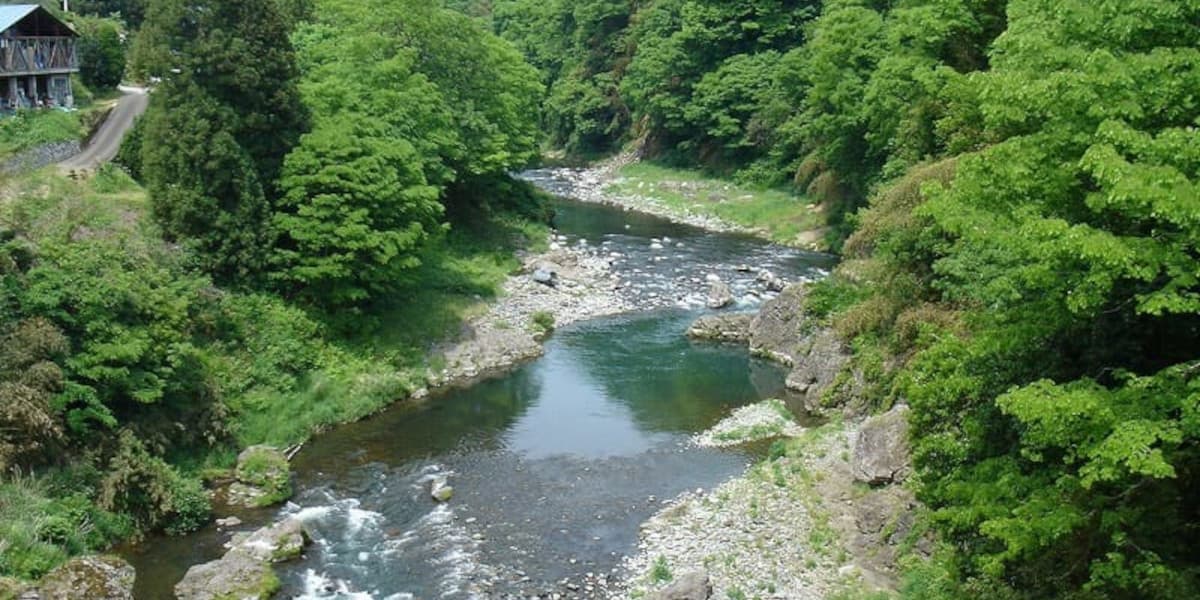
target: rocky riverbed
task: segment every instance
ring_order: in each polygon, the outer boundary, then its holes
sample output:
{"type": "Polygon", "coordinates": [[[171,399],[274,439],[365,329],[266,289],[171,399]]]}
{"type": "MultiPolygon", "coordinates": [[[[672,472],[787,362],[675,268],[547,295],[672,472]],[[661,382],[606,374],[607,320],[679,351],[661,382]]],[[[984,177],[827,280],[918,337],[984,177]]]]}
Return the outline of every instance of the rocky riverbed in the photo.
{"type": "Polygon", "coordinates": [[[523,269],[506,281],[499,299],[488,306],[487,311],[465,324],[460,339],[445,344],[434,353],[442,367],[429,372],[430,388],[468,385],[482,377],[498,374],[542,355],[543,342],[552,329],[585,320],[632,310],[633,305],[627,296],[621,293],[622,283],[613,270],[613,261],[596,249],[585,245],[566,246],[567,238],[553,233],[547,251],[523,256],[523,269]]]}

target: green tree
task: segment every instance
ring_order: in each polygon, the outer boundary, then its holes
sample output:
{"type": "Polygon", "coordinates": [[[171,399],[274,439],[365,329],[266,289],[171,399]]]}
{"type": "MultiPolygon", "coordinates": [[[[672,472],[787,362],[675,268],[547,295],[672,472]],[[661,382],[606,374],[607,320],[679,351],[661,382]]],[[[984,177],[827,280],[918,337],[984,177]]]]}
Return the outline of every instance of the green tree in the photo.
{"type": "Polygon", "coordinates": [[[74,21],[81,36],[77,47],[79,56],[80,74],[86,85],[96,89],[110,89],[115,87],[121,82],[125,69],[125,48],[118,25],[110,20],[89,18],[74,21]]]}
{"type": "Polygon", "coordinates": [[[401,140],[389,139],[368,119],[351,115],[322,122],[314,132],[306,135],[286,161],[282,185],[285,193],[275,223],[283,236],[276,256],[282,267],[275,276],[313,300],[332,308],[354,305],[395,289],[403,280],[406,271],[418,265],[417,252],[441,213],[438,188],[426,184],[414,147],[401,140]]]}
{"type": "Polygon", "coordinates": [[[298,72],[289,36],[291,24],[281,15],[274,0],[184,2],[180,0],[152,0],[135,52],[136,71],[165,78],[166,82],[152,97],[141,139],[142,157],[141,174],[149,189],[155,215],[168,237],[191,244],[203,257],[206,267],[221,280],[250,281],[259,273],[274,241],[270,228],[271,205],[277,196],[276,182],[284,158],[307,126],[307,114],[297,87],[298,72]]]}

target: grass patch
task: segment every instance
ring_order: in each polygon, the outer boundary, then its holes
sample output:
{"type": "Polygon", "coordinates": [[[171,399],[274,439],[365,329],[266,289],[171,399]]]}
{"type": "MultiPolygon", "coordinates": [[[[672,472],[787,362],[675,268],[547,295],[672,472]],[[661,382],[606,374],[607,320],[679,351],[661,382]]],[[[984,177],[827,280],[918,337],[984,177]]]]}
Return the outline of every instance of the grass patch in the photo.
{"type": "Polygon", "coordinates": [[[824,217],[818,207],[807,199],[784,190],[739,185],[728,181],[709,178],[696,171],[669,168],[648,163],[635,163],[620,169],[621,179],[608,188],[612,193],[648,197],[672,209],[716,217],[728,222],[759,231],[768,239],[782,244],[808,246],[820,240],[822,236],[813,233],[823,229],[824,217]]]}
{"type": "Polygon", "coordinates": [[[660,584],[669,582],[674,578],[668,564],[667,559],[663,556],[658,556],[655,560],[652,566],[650,576],[653,581],[660,584]]]}
{"type": "Polygon", "coordinates": [[[79,140],[84,134],[80,113],[55,110],[20,110],[9,116],[0,118],[0,158],[7,157],[44,144],[79,140]]]}

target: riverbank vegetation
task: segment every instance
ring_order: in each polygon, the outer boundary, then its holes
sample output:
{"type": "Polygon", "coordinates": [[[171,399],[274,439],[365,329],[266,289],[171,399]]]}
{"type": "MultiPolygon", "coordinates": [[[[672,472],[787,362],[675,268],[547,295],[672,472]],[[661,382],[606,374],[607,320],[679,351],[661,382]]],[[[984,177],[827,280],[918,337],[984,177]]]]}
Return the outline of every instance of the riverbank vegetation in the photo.
{"type": "Polygon", "coordinates": [[[647,198],[672,210],[714,217],[748,230],[756,231],[763,237],[781,244],[796,246],[813,246],[822,243],[823,218],[819,207],[809,203],[784,190],[714,178],[699,171],[668,167],[646,162],[638,162],[620,168],[608,191],[618,196],[647,198]]]}
{"type": "Polygon", "coordinates": [[[748,181],[789,184],[824,206],[834,241],[843,240],[847,260],[835,277],[813,289],[813,305],[852,347],[874,404],[911,403],[917,491],[942,544],[932,561],[914,560],[901,595],[916,598],[1190,598],[1200,593],[1200,559],[1191,540],[1200,524],[1198,483],[1200,300],[1196,141],[1199,14],[1193,2],[1155,1],[952,0],[787,2],[666,0],[647,3],[496,0],[489,16],[496,30],[524,49],[548,83],[543,122],[554,143],[585,156],[640,140],[642,153],[663,162],[698,166],[748,181]]]}
{"type": "Polygon", "coordinates": [[[121,168],[107,166],[81,181],[48,171],[14,176],[5,182],[0,208],[0,457],[1,578],[35,579],[72,554],[96,550],[147,531],[187,532],[211,518],[201,476],[230,466],[239,448],[258,443],[289,446],[326,427],[363,417],[423,387],[433,345],[447,336],[519,266],[513,250],[543,243],[547,233],[542,196],[506,175],[536,155],[538,77],[514,49],[465,16],[422,2],[322,0],[300,12],[293,3],[204,1],[200,12],[194,1],[156,0],[146,4],[133,53],[133,71],[164,79],[121,152],[121,168]],[[441,61],[479,67],[475,73],[457,72],[441,61]]]}

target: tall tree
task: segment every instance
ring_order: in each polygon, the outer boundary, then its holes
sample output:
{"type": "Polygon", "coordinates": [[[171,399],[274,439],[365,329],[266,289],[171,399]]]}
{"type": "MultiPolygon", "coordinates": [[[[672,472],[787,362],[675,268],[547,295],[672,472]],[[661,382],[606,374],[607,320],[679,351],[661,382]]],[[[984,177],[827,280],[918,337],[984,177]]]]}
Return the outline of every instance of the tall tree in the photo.
{"type": "Polygon", "coordinates": [[[259,270],[271,244],[269,216],[283,159],[306,128],[308,118],[297,87],[298,72],[289,36],[291,24],[280,12],[275,0],[151,0],[135,52],[135,69],[146,75],[163,77],[165,83],[152,99],[142,141],[142,174],[150,190],[155,213],[168,236],[193,243],[206,259],[208,267],[219,277],[244,280],[259,270]]]}

